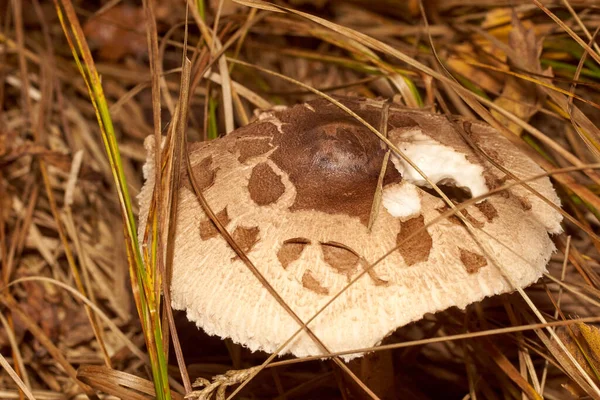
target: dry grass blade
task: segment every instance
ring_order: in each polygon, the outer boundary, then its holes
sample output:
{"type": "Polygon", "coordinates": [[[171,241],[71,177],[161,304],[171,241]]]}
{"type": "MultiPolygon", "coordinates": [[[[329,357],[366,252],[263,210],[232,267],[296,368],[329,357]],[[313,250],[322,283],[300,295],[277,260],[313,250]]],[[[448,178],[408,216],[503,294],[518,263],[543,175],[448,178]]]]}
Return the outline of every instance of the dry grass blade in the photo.
{"type": "Polygon", "coordinates": [[[596,52],[586,43],[568,26],[550,10],[545,6],[538,0],[532,0],[534,4],[547,14],[550,18],[564,30],[568,33],[570,37],[574,40],[583,48],[584,48],[597,63],[600,64],[600,54],[596,52]]]}
{"type": "Polygon", "coordinates": [[[162,343],[162,333],[157,310],[160,306],[160,297],[156,297],[153,292],[154,272],[145,267],[140,250],[130,198],[126,180],[123,171],[122,162],[111,119],[99,76],[73,6],[69,0],[65,0],[60,4],[55,0],[55,6],[74,58],[85,81],[96,113],[106,151],[111,165],[113,177],[119,196],[119,201],[125,228],[125,235],[128,255],[130,263],[130,271],[138,313],[143,323],[145,337],[150,355],[157,397],[163,399],[171,399],[165,355],[162,343]],[[68,29],[63,18],[63,9],[70,24],[68,29]],[[85,67],[81,64],[80,57],[83,61],[85,67]]]}
{"type": "MultiPolygon", "coordinates": [[[[156,394],[154,389],[154,385],[151,381],[129,374],[109,368],[101,366],[83,366],[78,371],[78,377],[83,381],[109,394],[123,399],[144,400],[155,398],[156,394]]],[[[184,397],[172,391],[171,395],[174,399],[181,400],[184,397]]]]}
{"type": "Polygon", "coordinates": [[[544,277],[555,283],[563,290],[567,290],[572,293],[589,303],[597,307],[600,307],[600,301],[594,299],[583,293],[580,287],[574,286],[564,282],[546,273],[544,277]]]}
{"type": "Polygon", "coordinates": [[[0,321],[8,337],[12,351],[15,366],[19,372],[18,375],[19,380],[24,384],[27,389],[31,390],[31,383],[26,369],[24,364],[22,355],[16,340],[14,333],[14,329],[4,316],[5,315],[0,314],[0,321]]]}
{"type": "MultiPolygon", "coordinates": [[[[576,82],[579,80],[580,74],[587,56],[587,53],[584,52],[578,64],[574,77],[574,81],[571,85],[569,92],[570,95],[568,99],[567,112],[572,125],[589,149],[595,154],[596,158],[600,158],[600,143],[598,143],[599,133],[597,128],[586,120],[582,120],[581,118],[575,118],[573,100],[575,98],[576,82]]],[[[593,37],[590,39],[590,43],[594,42],[597,35],[600,30],[599,26],[594,33],[593,37]]]]}
{"type": "MultiPolygon", "coordinates": [[[[226,134],[234,130],[233,106],[232,86],[226,59],[220,54],[224,49],[217,36],[216,37],[217,32],[215,31],[210,32],[193,3],[191,0],[188,0],[188,7],[191,11],[195,21],[198,25],[206,42],[209,43],[210,47],[211,57],[217,61],[222,81],[222,89],[223,103],[225,111],[225,116],[226,134]]],[[[215,18],[215,27],[217,22],[215,18]]]]}
{"type": "MultiPolygon", "coordinates": [[[[563,0],[562,2],[576,21],[581,30],[584,32],[588,39],[589,40],[591,41],[593,36],[592,36],[587,28],[581,19],[577,14],[571,5],[568,0],[563,0]]],[[[600,54],[600,46],[598,46],[598,44],[594,42],[589,45],[592,47],[600,54]]]]}
{"type": "MultiPolygon", "coordinates": [[[[562,267],[560,282],[563,283],[566,273],[566,268],[568,263],[570,248],[571,250],[571,236],[567,237],[566,249],[564,253],[565,255],[562,267]]],[[[556,308],[554,314],[554,319],[557,319],[560,311],[560,306],[562,299],[563,290],[563,286],[561,285],[558,292],[556,304],[556,308]]],[[[547,377],[549,362],[548,360],[545,360],[544,367],[542,374],[541,383],[541,388],[540,392],[544,394],[544,389],[547,377]]]]}
{"type": "Polygon", "coordinates": [[[215,396],[216,396],[216,400],[225,400],[225,392],[227,388],[245,381],[253,374],[258,367],[255,367],[238,371],[230,370],[225,374],[214,377],[212,382],[202,378],[197,379],[194,383],[194,387],[203,387],[203,389],[192,392],[189,398],[194,398],[200,400],[208,400],[215,396]]]}
{"type": "MultiPolygon", "coordinates": [[[[386,172],[389,159],[390,158],[391,150],[388,150],[385,155],[382,162],[382,166],[380,171],[375,193],[369,218],[368,227],[370,231],[376,219],[379,212],[379,208],[381,205],[381,198],[382,194],[383,182],[386,172]]],[[[386,138],[387,136],[387,132],[389,112],[389,103],[385,103],[382,110],[382,114],[381,121],[379,129],[386,138]]]]}
{"type": "Polygon", "coordinates": [[[187,126],[187,115],[189,94],[187,90],[190,83],[190,70],[191,62],[186,58],[184,58],[182,75],[180,96],[177,107],[178,112],[174,127],[176,133],[172,136],[173,140],[173,145],[168,147],[173,149],[170,166],[167,170],[171,172],[168,181],[170,183],[168,204],[167,208],[169,211],[166,251],[166,267],[163,273],[163,291],[165,298],[166,309],[165,311],[174,341],[174,346],[179,367],[186,390],[186,393],[191,393],[192,389],[183,355],[176,330],[175,324],[170,306],[171,302],[170,297],[170,277],[172,273],[172,266],[174,254],[174,249],[178,204],[178,193],[180,172],[181,170],[185,139],[185,130],[187,126]]]}
{"type": "Polygon", "coordinates": [[[21,391],[27,398],[31,400],[36,400],[33,394],[10,365],[3,355],[0,353],[0,366],[5,370],[18,386],[21,391]]]}
{"type": "MultiPolygon", "coordinates": [[[[600,105],[597,104],[570,91],[554,85],[548,82],[543,81],[536,77],[513,71],[507,71],[501,68],[491,65],[472,60],[468,60],[468,64],[500,73],[512,76],[521,80],[533,83],[540,86],[551,90],[568,96],[572,99],[580,101],[600,110],[600,105]]],[[[574,86],[577,81],[577,73],[573,83],[574,86]]]]}
{"type": "MultiPolygon", "coordinates": [[[[161,184],[155,194],[154,199],[158,210],[157,221],[159,229],[153,229],[153,249],[152,260],[155,260],[158,272],[155,282],[155,298],[160,299],[161,291],[165,298],[163,305],[162,334],[162,345],[165,350],[165,354],[168,358],[169,337],[172,337],[180,372],[186,392],[191,391],[191,386],[182,353],[170,305],[170,280],[172,256],[170,249],[173,241],[168,241],[166,248],[167,260],[163,259],[164,247],[162,233],[168,224],[169,239],[173,229],[171,225],[176,212],[177,197],[169,197],[165,207],[163,207],[163,185],[161,184]]],[[[153,3],[145,1],[144,8],[146,13],[148,49],[151,57],[150,64],[150,71],[152,79],[152,104],[155,146],[159,146],[161,141],[161,90],[162,67],[159,61],[158,38],[154,7],[153,3]]],[[[181,125],[185,125],[186,117],[188,92],[182,89],[179,105],[180,114],[178,118],[178,135],[174,138],[178,139],[181,131],[181,125]]],[[[189,65],[184,64],[181,82],[181,87],[187,89],[189,86],[189,65]]],[[[175,147],[176,154],[168,160],[176,159],[171,167],[175,171],[179,171],[179,163],[181,148],[181,143],[175,147]]],[[[155,165],[163,165],[161,158],[162,152],[156,152],[155,165]]],[[[157,168],[155,180],[162,183],[161,168],[157,168]]],[[[173,187],[167,192],[167,196],[174,196],[173,187]]],[[[187,45],[187,39],[184,45],[184,52],[187,45]]],[[[172,182],[178,183],[170,177],[172,182]]]]}

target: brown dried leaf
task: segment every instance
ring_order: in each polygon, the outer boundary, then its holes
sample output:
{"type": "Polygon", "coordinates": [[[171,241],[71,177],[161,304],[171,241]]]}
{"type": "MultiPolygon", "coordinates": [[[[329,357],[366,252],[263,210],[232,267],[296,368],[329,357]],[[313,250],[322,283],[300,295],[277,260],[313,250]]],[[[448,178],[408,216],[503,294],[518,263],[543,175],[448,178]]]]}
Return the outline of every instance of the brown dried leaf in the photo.
{"type": "MultiPolygon", "coordinates": [[[[524,121],[528,121],[538,110],[541,106],[546,96],[538,91],[535,83],[522,81],[512,77],[507,77],[501,95],[494,101],[497,105],[519,117],[524,121]]],[[[520,126],[513,122],[496,111],[492,110],[492,114],[496,118],[510,130],[519,136],[523,130],[520,126]]]]}
{"type": "MultiPolygon", "coordinates": [[[[527,71],[552,77],[549,71],[542,71],[539,61],[539,55],[541,51],[541,43],[536,38],[534,28],[529,28],[521,21],[513,15],[513,26],[512,35],[509,41],[510,46],[506,46],[505,50],[510,60],[511,64],[523,71],[527,71]]],[[[569,102],[568,97],[562,94],[541,85],[536,85],[536,89],[543,97],[547,96],[561,108],[564,113],[568,113],[571,117],[573,122],[586,131],[589,138],[584,136],[578,131],[585,143],[596,156],[600,157],[597,143],[600,143],[600,131],[588,117],[575,105],[569,102]]],[[[551,79],[537,76],[538,80],[547,84],[552,84],[551,79]]],[[[501,121],[505,120],[495,114],[494,114],[501,121]]],[[[518,82],[526,84],[522,81],[518,82]]]]}
{"type": "MultiPolygon", "coordinates": [[[[539,89],[535,83],[522,80],[511,76],[507,76],[501,95],[494,101],[497,105],[514,114],[523,120],[528,121],[542,105],[546,97],[545,93],[539,89]]],[[[540,56],[542,48],[542,41],[537,38],[533,29],[527,29],[513,13],[513,27],[508,36],[509,46],[514,50],[507,55],[511,63],[519,69],[550,76],[551,70],[541,71],[540,56]]],[[[515,134],[520,135],[523,129],[492,109],[492,114],[496,118],[515,134]]]]}
{"type": "Polygon", "coordinates": [[[568,327],[562,327],[557,330],[557,334],[564,343],[573,356],[586,372],[596,383],[600,385],[600,329],[596,327],[582,323],[578,323],[571,326],[570,332],[568,327]]]}
{"type": "Polygon", "coordinates": [[[600,364],[600,329],[594,326],[589,325],[582,323],[577,325],[580,330],[582,335],[586,341],[589,347],[594,361],[594,365],[598,371],[600,364]]]}
{"type": "MultiPolygon", "coordinates": [[[[452,70],[460,74],[476,84],[483,89],[490,92],[499,92],[502,88],[502,83],[498,78],[498,77],[470,64],[471,61],[477,62],[481,61],[474,56],[470,56],[476,52],[471,43],[462,43],[453,47],[454,53],[448,58],[447,63],[452,70]]],[[[485,49],[491,53],[494,52],[494,48],[485,49]]],[[[502,56],[499,54],[493,54],[498,57],[502,56]]]]}
{"type": "MultiPolygon", "coordinates": [[[[58,339],[61,327],[61,322],[59,318],[57,305],[53,304],[46,299],[43,286],[32,282],[24,282],[23,285],[28,296],[18,303],[27,314],[41,329],[48,337],[54,341],[58,339]]],[[[14,332],[18,341],[21,341],[27,329],[25,322],[16,314],[14,317],[14,332]]],[[[0,338],[0,345],[4,339],[0,338]]]]}
{"type": "Polygon", "coordinates": [[[512,21],[512,29],[509,34],[508,40],[513,52],[507,55],[511,63],[518,68],[532,72],[541,73],[542,71],[540,60],[543,40],[536,37],[536,31],[532,28],[527,28],[513,12],[512,21]]]}
{"type": "Polygon", "coordinates": [[[145,16],[143,8],[125,4],[120,4],[92,17],[84,26],[84,33],[90,44],[99,50],[98,57],[111,61],[115,61],[120,59],[127,55],[133,55],[135,56],[143,54],[147,51],[147,44],[145,32],[145,16]]]}

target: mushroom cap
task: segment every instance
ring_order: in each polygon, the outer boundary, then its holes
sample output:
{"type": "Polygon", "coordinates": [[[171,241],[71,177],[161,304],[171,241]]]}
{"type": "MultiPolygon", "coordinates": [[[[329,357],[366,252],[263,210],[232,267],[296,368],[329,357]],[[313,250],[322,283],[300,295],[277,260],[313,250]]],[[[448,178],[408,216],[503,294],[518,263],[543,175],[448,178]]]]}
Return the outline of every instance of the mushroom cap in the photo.
{"type": "MultiPolygon", "coordinates": [[[[370,230],[367,226],[386,150],[380,139],[347,113],[325,100],[317,100],[287,109],[264,113],[254,122],[214,141],[189,144],[187,149],[196,180],[213,212],[271,285],[304,322],[311,318],[322,306],[368,266],[400,243],[400,247],[360,278],[308,325],[330,351],[346,351],[377,345],[394,330],[429,314],[455,306],[462,308],[485,297],[516,290],[510,282],[524,288],[540,278],[555,247],[548,234],[561,232],[561,214],[520,185],[469,206],[462,212],[485,251],[479,247],[456,216],[434,223],[408,240],[404,239],[449,209],[410,166],[392,154],[384,177],[381,203],[370,230]]],[[[182,170],[171,291],[173,308],[187,311],[187,316],[209,334],[227,337],[251,349],[272,353],[300,328],[223,239],[205,213],[192,190],[184,166],[182,170]]],[[[469,146],[453,124],[444,116],[392,105],[388,113],[388,138],[405,153],[435,182],[479,195],[502,184],[508,178],[469,146]]],[[[522,180],[542,173],[542,169],[486,123],[472,122],[467,134],[487,155],[522,180]]],[[[145,140],[148,156],[144,171],[146,182],[140,194],[140,235],[144,230],[154,183],[154,138],[145,140]]],[[[340,101],[375,127],[380,125],[383,101],[341,97],[340,101]]],[[[322,350],[304,331],[281,352],[300,356],[323,355],[322,350]]],[[[560,202],[548,178],[533,180],[529,185],[558,206],[560,202]]],[[[354,353],[343,357],[348,360],[361,355],[354,353]]]]}

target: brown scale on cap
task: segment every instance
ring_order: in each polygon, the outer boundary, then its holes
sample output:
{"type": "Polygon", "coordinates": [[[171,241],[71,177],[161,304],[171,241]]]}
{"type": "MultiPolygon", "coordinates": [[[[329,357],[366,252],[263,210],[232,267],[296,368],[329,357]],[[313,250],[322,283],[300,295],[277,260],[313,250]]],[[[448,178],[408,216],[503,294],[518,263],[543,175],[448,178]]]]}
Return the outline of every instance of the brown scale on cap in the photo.
{"type": "MultiPolygon", "coordinates": [[[[203,159],[198,163],[192,167],[193,175],[196,183],[197,183],[199,190],[204,191],[213,185],[215,180],[217,170],[213,167],[213,163],[212,156],[208,156],[203,159]]],[[[193,190],[190,180],[188,178],[187,170],[184,170],[181,179],[184,186],[191,190],[193,190]]]]}
{"type": "MultiPolygon", "coordinates": [[[[445,219],[455,225],[462,225],[462,221],[456,215],[452,214],[445,219]]],[[[449,211],[450,209],[447,205],[443,205],[443,206],[436,208],[436,210],[439,214],[443,214],[449,211]]]]}
{"type": "Polygon", "coordinates": [[[420,215],[400,223],[401,226],[400,231],[397,236],[397,244],[400,245],[399,251],[407,265],[410,266],[419,262],[427,261],[433,244],[433,241],[431,236],[425,227],[423,215],[420,215]],[[404,240],[418,230],[419,232],[409,239],[404,240]]]}
{"type": "MultiPolygon", "coordinates": [[[[532,207],[531,203],[529,199],[523,196],[515,194],[513,190],[510,189],[499,192],[499,195],[507,199],[513,197],[524,211],[529,211],[532,207]]],[[[504,185],[508,179],[508,176],[506,176],[499,178],[487,171],[484,174],[487,186],[492,190],[494,190],[504,185]]]]}
{"type": "MultiPolygon", "coordinates": [[[[361,124],[338,108],[329,104],[324,104],[315,112],[303,106],[296,106],[278,115],[283,123],[283,134],[276,135],[273,144],[277,147],[270,157],[288,176],[296,190],[297,194],[290,211],[303,210],[316,210],[331,214],[344,214],[358,218],[366,226],[368,222],[374,196],[385,152],[376,136],[361,124]]],[[[402,180],[390,161],[383,185],[402,180]]]]}
{"type": "Polygon", "coordinates": [[[326,263],[339,273],[345,275],[350,279],[353,274],[357,271],[360,258],[356,253],[342,244],[332,242],[328,243],[321,243],[321,249],[326,263]]]}
{"type": "MultiPolygon", "coordinates": [[[[523,196],[515,194],[513,190],[509,189],[509,190],[500,191],[499,195],[507,199],[513,197],[524,211],[529,211],[533,207],[529,199],[523,196]]],[[[485,180],[486,178],[486,183],[490,189],[490,190],[494,190],[504,185],[508,179],[508,175],[501,178],[497,178],[496,176],[491,173],[486,171],[484,174],[485,180]]]]}
{"type": "Polygon", "coordinates": [[[275,136],[279,132],[277,127],[271,123],[262,121],[259,120],[245,126],[241,127],[230,133],[227,137],[232,139],[235,138],[236,142],[234,145],[234,148],[238,146],[237,142],[243,143],[247,140],[261,140],[264,138],[271,138],[275,136]]]}
{"type": "Polygon", "coordinates": [[[240,246],[241,250],[248,253],[259,240],[258,236],[260,231],[260,230],[257,226],[248,228],[249,227],[238,226],[234,231],[232,235],[233,240],[240,246]]]}
{"type": "MultiPolygon", "coordinates": [[[[207,219],[200,222],[200,236],[202,240],[207,240],[217,236],[219,233],[214,223],[211,220],[207,219]]],[[[230,221],[227,211],[226,206],[223,210],[219,211],[216,215],[217,219],[220,221],[222,225],[226,227],[230,221]]]]}
{"type": "Polygon", "coordinates": [[[273,171],[272,167],[264,162],[254,166],[248,184],[248,190],[253,201],[260,206],[268,205],[274,203],[282,196],[285,191],[285,187],[280,176],[273,171]]]}
{"type": "Polygon", "coordinates": [[[470,214],[467,210],[468,209],[463,209],[459,211],[459,212],[463,214],[463,215],[474,227],[478,228],[482,228],[484,225],[484,223],[478,220],[470,214]]]}
{"type": "Polygon", "coordinates": [[[460,259],[469,274],[472,274],[477,272],[483,267],[487,265],[487,259],[481,255],[475,253],[459,247],[460,253],[460,259]]]}
{"type": "Polygon", "coordinates": [[[284,241],[277,253],[277,258],[285,270],[292,262],[296,261],[300,257],[306,246],[310,244],[310,240],[303,238],[295,238],[284,241]]]}
{"type": "Polygon", "coordinates": [[[474,204],[485,217],[487,221],[487,222],[491,222],[496,218],[498,217],[498,212],[494,206],[488,200],[484,200],[484,201],[474,204]]]}
{"type": "Polygon", "coordinates": [[[305,271],[302,278],[302,284],[306,289],[310,290],[315,293],[322,295],[329,295],[329,290],[321,285],[321,283],[314,277],[310,271],[305,271]]]}
{"type": "Polygon", "coordinates": [[[524,211],[528,211],[531,210],[532,206],[530,200],[525,197],[518,195],[513,194],[513,195],[518,202],[524,211]]]}
{"type": "MultiPolygon", "coordinates": [[[[508,178],[507,176],[500,178],[488,171],[484,171],[484,176],[486,184],[490,191],[497,189],[503,186],[506,182],[508,178]]],[[[508,190],[504,190],[500,192],[499,191],[499,195],[505,198],[508,198],[510,194],[508,190]]]]}
{"type": "MultiPolygon", "coordinates": [[[[236,139],[235,150],[239,153],[238,160],[239,162],[244,163],[248,160],[255,157],[262,155],[266,153],[272,149],[271,138],[266,138],[246,139],[243,137],[236,139]]],[[[272,124],[263,124],[265,125],[272,126],[272,124]]]]}
{"type": "MultiPolygon", "coordinates": [[[[468,212],[467,208],[465,208],[459,211],[465,218],[467,220],[475,227],[478,228],[482,228],[484,225],[484,223],[478,220],[474,217],[468,212]]],[[[456,202],[453,204],[458,205],[456,202]]]]}
{"type": "MultiPolygon", "coordinates": [[[[484,223],[478,220],[471,215],[465,207],[459,211],[467,221],[469,221],[474,227],[478,228],[482,228],[484,225],[484,223]]],[[[453,214],[446,219],[456,225],[463,225],[462,220],[457,216],[453,214]]],[[[450,206],[445,205],[435,209],[441,214],[443,214],[450,210],[450,206]]],[[[455,203],[456,206],[460,204],[455,203]]]]}

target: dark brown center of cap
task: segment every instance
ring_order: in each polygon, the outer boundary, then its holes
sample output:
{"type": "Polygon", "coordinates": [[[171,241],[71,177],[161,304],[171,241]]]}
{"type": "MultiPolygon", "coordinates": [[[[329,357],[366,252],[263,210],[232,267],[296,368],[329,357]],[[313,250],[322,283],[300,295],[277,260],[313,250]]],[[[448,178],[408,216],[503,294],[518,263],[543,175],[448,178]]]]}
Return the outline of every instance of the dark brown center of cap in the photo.
{"type": "MultiPolygon", "coordinates": [[[[302,210],[313,209],[332,214],[345,214],[358,217],[363,224],[367,224],[385,152],[377,136],[352,117],[334,105],[319,103],[320,109],[316,112],[301,104],[277,115],[283,123],[282,127],[284,134],[275,135],[273,144],[277,147],[270,157],[281,169],[287,173],[297,192],[296,199],[290,210],[302,210]]],[[[400,175],[391,163],[389,163],[384,184],[400,181],[400,175]]],[[[362,117],[378,127],[379,111],[359,112],[362,117]]]]}
{"type": "Polygon", "coordinates": [[[346,122],[332,123],[314,128],[309,134],[314,137],[303,154],[314,168],[319,170],[323,176],[339,180],[343,175],[346,179],[355,173],[377,173],[377,162],[380,158],[381,150],[375,147],[374,141],[366,140],[360,126],[353,125],[346,122]]]}

